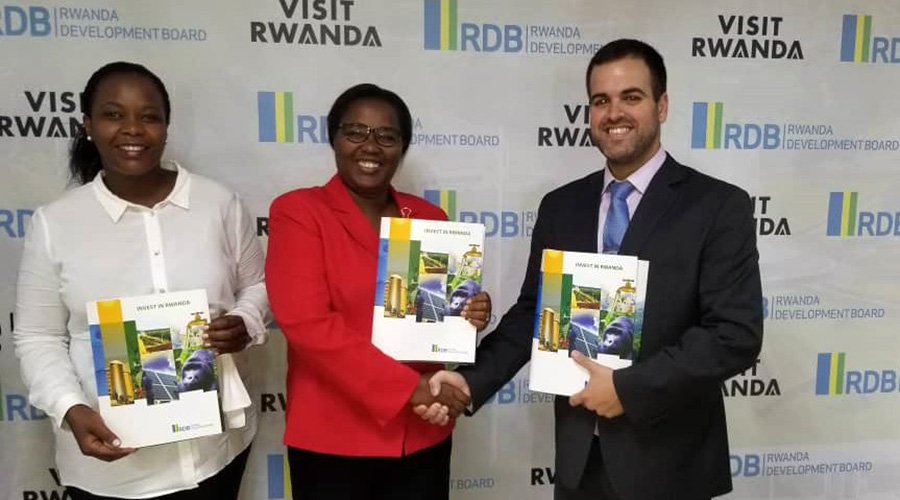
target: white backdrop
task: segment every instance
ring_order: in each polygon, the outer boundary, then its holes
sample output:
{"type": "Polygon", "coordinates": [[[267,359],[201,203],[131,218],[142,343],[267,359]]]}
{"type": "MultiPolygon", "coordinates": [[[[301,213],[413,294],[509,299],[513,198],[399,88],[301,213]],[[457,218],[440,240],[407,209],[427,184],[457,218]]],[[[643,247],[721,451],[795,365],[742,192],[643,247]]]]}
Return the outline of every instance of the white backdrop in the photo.
{"type": "MultiPolygon", "coordinates": [[[[584,68],[598,45],[623,36],[642,38],[661,50],[669,69],[670,114],[663,128],[663,146],[680,161],[741,186],[755,196],[766,308],[765,346],[756,368],[726,384],[736,499],[900,499],[900,390],[897,373],[900,262],[895,258],[900,230],[900,127],[896,90],[900,81],[900,2],[893,0],[774,1],[646,0],[640,2],[503,0],[435,0],[259,0],[120,2],[101,0],[82,3],[6,0],[0,3],[0,380],[0,500],[64,498],[54,476],[49,421],[27,405],[11,341],[17,267],[31,210],[58,197],[66,185],[66,150],[79,92],[93,70],[114,59],[141,62],[160,75],[169,88],[174,110],[166,155],[241,192],[255,216],[265,217],[272,198],[292,188],[325,183],[335,168],[321,125],[333,99],[348,86],[368,80],[396,91],[409,103],[416,121],[415,141],[395,181],[399,188],[422,196],[425,190],[442,190],[456,198],[456,219],[487,222],[486,283],[499,315],[514,301],[523,275],[530,231],[541,194],[602,166],[602,155],[583,141],[586,126],[584,68]],[[291,92],[293,133],[279,143],[259,140],[278,133],[259,104],[267,92],[291,92]]],[[[454,437],[452,495],[453,499],[552,498],[553,455],[551,398],[530,392],[522,373],[475,417],[461,421],[454,437]]],[[[278,499],[287,496],[282,448],[284,340],[274,331],[269,345],[257,350],[254,396],[263,412],[242,494],[245,499],[278,499]]]]}

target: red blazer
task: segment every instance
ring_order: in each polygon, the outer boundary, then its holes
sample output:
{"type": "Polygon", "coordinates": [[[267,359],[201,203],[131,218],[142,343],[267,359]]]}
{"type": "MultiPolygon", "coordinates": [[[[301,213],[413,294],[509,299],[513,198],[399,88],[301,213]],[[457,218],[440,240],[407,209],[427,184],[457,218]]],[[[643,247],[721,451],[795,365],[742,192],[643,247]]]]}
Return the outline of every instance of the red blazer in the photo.
{"type": "MultiPolygon", "coordinates": [[[[452,425],[441,427],[429,425],[411,411],[408,400],[418,382],[420,372],[440,369],[441,365],[407,364],[396,361],[371,344],[371,337],[379,241],[379,236],[355,204],[339,177],[335,175],[325,186],[294,190],[278,197],[270,208],[266,280],[271,305],[276,319],[288,342],[287,404],[284,443],[289,446],[321,453],[351,456],[396,457],[415,452],[443,441],[452,431],[452,425]]],[[[446,220],[447,216],[441,209],[420,198],[391,189],[391,193],[402,213],[412,218],[446,220]]]]}

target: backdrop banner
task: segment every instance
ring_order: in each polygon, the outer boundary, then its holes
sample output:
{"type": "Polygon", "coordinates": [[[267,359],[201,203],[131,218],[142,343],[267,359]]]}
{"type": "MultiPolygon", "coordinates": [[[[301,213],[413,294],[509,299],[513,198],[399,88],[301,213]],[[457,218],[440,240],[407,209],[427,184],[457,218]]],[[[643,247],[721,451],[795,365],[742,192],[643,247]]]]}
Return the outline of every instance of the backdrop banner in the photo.
{"type": "MultiPolygon", "coordinates": [[[[539,201],[545,192],[603,167],[604,158],[590,141],[584,71],[591,56],[602,44],[622,36],[643,39],[660,50],[669,68],[669,116],[662,129],[662,146],[680,162],[743,187],[754,197],[764,291],[765,344],[757,364],[721,387],[726,398],[736,499],[888,499],[900,492],[900,430],[890,423],[900,412],[900,304],[900,194],[900,120],[897,90],[900,85],[900,8],[896,0],[805,2],[699,0],[623,2],[600,0],[391,0],[211,0],[155,2],[4,0],[0,2],[0,389],[0,500],[65,499],[55,470],[50,420],[29,404],[12,343],[17,268],[33,210],[59,197],[68,186],[67,153],[71,135],[80,126],[79,95],[92,71],[120,59],[145,64],[168,85],[173,109],[165,157],[234,188],[247,202],[265,246],[268,207],[276,195],[295,188],[323,184],[336,171],[324,119],[335,96],[351,85],[369,81],[395,91],[407,101],[415,118],[412,145],[394,181],[398,189],[443,201],[451,220],[486,224],[484,286],[493,296],[496,321],[518,297],[539,201]]],[[[451,494],[452,499],[550,499],[554,482],[552,396],[528,391],[527,367],[472,418],[461,418],[454,436],[451,494]]],[[[260,427],[243,484],[242,499],[290,499],[283,434],[285,399],[285,341],[275,329],[268,344],[254,349],[253,400],[260,410],[260,427]]]]}

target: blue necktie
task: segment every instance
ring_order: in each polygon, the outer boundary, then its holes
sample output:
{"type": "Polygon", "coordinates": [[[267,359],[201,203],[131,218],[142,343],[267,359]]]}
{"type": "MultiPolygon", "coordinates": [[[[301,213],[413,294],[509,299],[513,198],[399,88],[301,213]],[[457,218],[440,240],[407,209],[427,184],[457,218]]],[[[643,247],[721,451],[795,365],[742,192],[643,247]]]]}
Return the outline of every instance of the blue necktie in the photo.
{"type": "Polygon", "coordinates": [[[610,254],[614,254],[618,253],[620,245],[629,224],[629,214],[626,199],[635,187],[629,181],[614,181],[607,187],[610,194],[610,204],[605,221],[603,233],[603,253],[610,254]]]}

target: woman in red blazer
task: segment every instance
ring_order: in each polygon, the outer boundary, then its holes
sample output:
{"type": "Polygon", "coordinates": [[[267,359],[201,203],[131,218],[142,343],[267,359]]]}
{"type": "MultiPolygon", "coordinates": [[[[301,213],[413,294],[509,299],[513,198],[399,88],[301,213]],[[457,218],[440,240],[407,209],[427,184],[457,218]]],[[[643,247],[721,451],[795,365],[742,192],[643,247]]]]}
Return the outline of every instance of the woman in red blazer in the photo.
{"type": "MultiPolygon", "coordinates": [[[[381,216],[447,220],[445,212],[419,197],[393,190],[390,183],[411,141],[412,119],[406,104],[394,93],[367,83],[350,88],[337,98],[326,119],[338,173],[324,186],[294,190],[278,197],[271,206],[266,274],[271,307],[288,343],[287,406],[285,435],[294,494],[303,499],[447,499],[448,495],[452,425],[433,426],[419,418],[410,408],[420,404],[439,405],[452,417],[468,403],[468,396],[446,385],[437,400],[430,394],[427,381],[440,365],[398,363],[371,344],[371,338],[380,220],[381,216]]],[[[481,293],[470,301],[464,314],[481,330],[490,318],[490,298],[481,293]]]]}

